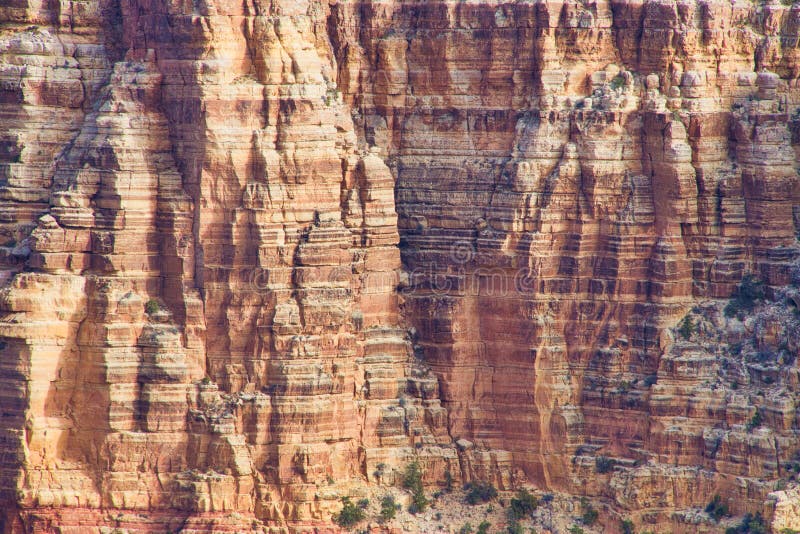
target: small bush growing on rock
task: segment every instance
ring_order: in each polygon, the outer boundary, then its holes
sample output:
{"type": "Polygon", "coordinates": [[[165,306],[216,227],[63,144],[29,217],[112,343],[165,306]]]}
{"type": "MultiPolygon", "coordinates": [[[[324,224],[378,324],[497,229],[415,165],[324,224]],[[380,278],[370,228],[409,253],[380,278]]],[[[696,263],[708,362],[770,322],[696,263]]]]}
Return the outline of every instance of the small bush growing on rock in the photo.
{"type": "Polygon", "coordinates": [[[334,516],[334,522],[341,527],[348,528],[353,526],[365,519],[365,514],[363,510],[351,502],[348,497],[342,498],[343,506],[342,510],[334,516]]]}
{"type": "Polygon", "coordinates": [[[447,492],[451,492],[453,488],[453,477],[451,472],[448,468],[445,472],[444,477],[444,481],[445,489],[447,492]]]}
{"type": "Polygon", "coordinates": [[[581,517],[581,521],[587,526],[591,526],[595,524],[599,516],[598,511],[591,506],[588,502],[584,507],[583,513],[581,517]]]}
{"type": "Polygon", "coordinates": [[[154,299],[149,299],[145,305],[145,310],[148,315],[151,315],[160,312],[160,306],[158,302],[154,299]]]}
{"type": "Polygon", "coordinates": [[[369,499],[365,498],[363,498],[358,501],[358,507],[362,509],[362,510],[368,508],[369,504],[369,499]]]}
{"type": "Polygon", "coordinates": [[[697,329],[691,316],[687,315],[679,322],[678,331],[685,340],[690,339],[697,329]]]}
{"type": "Polygon", "coordinates": [[[528,516],[531,516],[538,506],[538,499],[525,489],[520,489],[510,501],[510,507],[509,514],[513,520],[518,520],[528,516]]]}
{"type": "Polygon", "coordinates": [[[751,431],[761,426],[763,422],[763,418],[760,411],[757,410],[750,420],[747,425],[747,431],[751,431]]]}
{"type": "Polygon", "coordinates": [[[478,525],[478,529],[475,534],[488,534],[491,523],[485,520],[478,525]]]}
{"type": "Polygon", "coordinates": [[[511,520],[506,528],[506,534],[524,534],[524,530],[521,524],[516,520],[511,520]]]}
{"type": "Polygon", "coordinates": [[[397,506],[395,499],[392,495],[387,495],[382,498],[381,503],[380,514],[380,519],[385,522],[394,519],[396,514],[397,506]]]}
{"type": "Polygon", "coordinates": [[[470,482],[464,486],[464,490],[466,491],[465,500],[468,504],[473,505],[480,503],[484,503],[489,501],[497,496],[497,491],[495,487],[489,483],[478,481],[476,482],[470,482]]]}
{"type": "Polygon", "coordinates": [[[596,472],[602,474],[607,473],[615,466],[615,461],[605,456],[600,456],[596,458],[595,463],[596,472]]]}
{"type": "Polygon", "coordinates": [[[622,534],[635,534],[634,525],[632,521],[628,519],[620,521],[620,530],[622,534]]]}
{"type": "Polygon", "coordinates": [[[585,531],[580,527],[576,525],[574,525],[567,531],[571,534],[585,534],[585,531]]]}
{"type": "Polygon", "coordinates": [[[462,527],[458,530],[458,534],[473,534],[474,531],[472,525],[468,522],[461,526],[462,527]]]}
{"type": "Polygon", "coordinates": [[[415,514],[424,511],[428,505],[428,500],[425,496],[422,481],[422,472],[418,462],[411,462],[406,468],[403,479],[403,487],[412,492],[412,503],[409,507],[409,512],[415,514]]]}
{"type": "Polygon", "coordinates": [[[755,306],[757,301],[765,298],[765,293],[763,284],[758,278],[751,274],[747,274],[742,280],[731,299],[724,309],[724,314],[728,317],[732,317],[741,312],[751,311],[755,306]]]}
{"type": "Polygon", "coordinates": [[[722,503],[720,495],[714,495],[713,499],[706,505],[705,512],[709,514],[714,520],[718,522],[721,518],[729,515],[729,510],[726,504],[722,503]]]}
{"type": "Polygon", "coordinates": [[[767,534],[769,531],[761,514],[757,513],[754,515],[749,513],[744,516],[742,521],[738,526],[730,527],[725,530],[725,534],[767,534]]]}

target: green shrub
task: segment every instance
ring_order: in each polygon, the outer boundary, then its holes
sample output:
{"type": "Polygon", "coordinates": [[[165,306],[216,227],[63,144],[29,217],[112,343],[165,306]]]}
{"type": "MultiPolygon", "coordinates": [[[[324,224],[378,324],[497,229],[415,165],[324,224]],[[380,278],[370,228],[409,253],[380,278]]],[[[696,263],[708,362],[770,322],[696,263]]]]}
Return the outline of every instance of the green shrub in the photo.
{"type": "Polygon", "coordinates": [[[611,80],[610,85],[611,89],[616,90],[624,86],[624,77],[620,74],[619,74],[616,76],[611,80]]]}
{"type": "Polygon", "coordinates": [[[488,534],[491,523],[485,520],[478,525],[478,529],[475,534],[488,534]]]}
{"type": "Polygon", "coordinates": [[[348,497],[342,498],[343,506],[342,510],[334,516],[334,522],[341,527],[348,528],[353,526],[365,519],[365,514],[363,510],[351,502],[348,497]]]}
{"type": "Polygon", "coordinates": [[[387,495],[382,498],[381,502],[380,515],[380,520],[385,522],[394,519],[396,514],[397,506],[394,496],[390,495],[387,495]]]}
{"type": "Polygon", "coordinates": [[[590,505],[585,508],[580,520],[587,526],[591,526],[595,524],[599,516],[599,512],[590,505]]]}
{"type": "Polygon", "coordinates": [[[729,515],[729,510],[726,504],[722,503],[720,495],[714,495],[713,499],[706,505],[705,512],[709,514],[714,520],[718,522],[721,518],[729,515]]]}
{"type": "Polygon", "coordinates": [[[574,525],[567,531],[571,534],[585,534],[585,531],[580,527],[576,525],[574,525]]]}
{"type": "Polygon", "coordinates": [[[620,530],[622,534],[635,534],[634,524],[631,520],[627,519],[620,522],[620,530]]]}
{"type": "Polygon", "coordinates": [[[359,508],[364,509],[368,508],[369,504],[369,499],[365,498],[363,498],[359,500],[357,504],[359,508]]]}
{"type": "Polygon", "coordinates": [[[734,527],[730,527],[725,530],[725,534],[767,534],[769,531],[760,513],[753,514],[747,513],[740,524],[734,527]]]}
{"type": "Polygon", "coordinates": [[[678,327],[678,331],[685,340],[689,340],[696,330],[696,327],[690,315],[686,315],[680,322],[678,327]]]}
{"type": "Polygon", "coordinates": [[[765,292],[763,284],[758,278],[751,274],[744,276],[741,282],[735,291],[731,299],[724,309],[724,314],[728,317],[732,317],[736,315],[740,312],[747,312],[752,311],[758,300],[765,299],[765,292]]]}
{"type": "Polygon", "coordinates": [[[747,425],[747,431],[751,431],[761,426],[763,422],[763,418],[760,411],[758,409],[750,420],[747,425]]]}
{"type": "Polygon", "coordinates": [[[422,482],[422,472],[418,462],[413,462],[407,465],[402,482],[404,488],[412,491],[412,503],[409,507],[409,511],[413,514],[423,512],[427,507],[429,503],[424,493],[424,488],[422,482]]]}
{"type": "Polygon", "coordinates": [[[506,534],[524,534],[524,530],[521,524],[516,520],[511,520],[508,524],[506,530],[506,534]]]}
{"type": "Polygon", "coordinates": [[[596,472],[601,474],[609,472],[614,466],[616,462],[612,459],[605,456],[598,456],[595,461],[595,466],[596,472]]]}
{"type": "Polygon", "coordinates": [[[518,520],[528,516],[531,516],[538,506],[538,499],[525,489],[520,489],[510,501],[510,505],[509,514],[513,520],[518,520]]]}
{"type": "Polygon", "coordinates": [[[476,482],[470,482],[464,486],[464,490],[466,491],[465,500],[468,504],[473,505],[490,501],[497,496],[497,491],[495,487],[489,483],[478,481],[476,482]]]}
{"type": "Polygon", "coordinates": [[[148,315],[151,315],[160,312],[160,306],[158,302],[154,299],[149,299],[145,305],[145,310],[148,315]]]}
{"type": "Polygon", "coordinates": [[[472,523],[467,522],[458,530],[458,534],[473,534],[473,528],[471,524],[472,523]]]}

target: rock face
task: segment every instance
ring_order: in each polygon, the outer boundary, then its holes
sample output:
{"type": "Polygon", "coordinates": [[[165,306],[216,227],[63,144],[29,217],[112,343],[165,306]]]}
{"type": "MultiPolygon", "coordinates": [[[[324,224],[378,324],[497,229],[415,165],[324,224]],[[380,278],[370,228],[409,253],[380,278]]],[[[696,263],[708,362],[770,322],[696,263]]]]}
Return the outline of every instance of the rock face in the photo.
{"type": "Polygon", "coordinates": [[[735,513],[762,511],[779,528],[798,525],[792,467],[800,464],[797,357],[800,347],[796,294],[800,197],[798,178],[800,8],[775,2],[630,0],[495,2],[304,1],[184,2],[139,0],[74,2],[15,0],[0,7],[0,343],[0,522],[7,532],[76,528],[232,530],[279,526],[324,528],[348,491],[360,484],[393,484],[398,470],[414,459],[423,463],[427,482],[481,478],[505,489],[524,482],[599,499],[652,530],[679,528],[717,492],[735,513]]]}

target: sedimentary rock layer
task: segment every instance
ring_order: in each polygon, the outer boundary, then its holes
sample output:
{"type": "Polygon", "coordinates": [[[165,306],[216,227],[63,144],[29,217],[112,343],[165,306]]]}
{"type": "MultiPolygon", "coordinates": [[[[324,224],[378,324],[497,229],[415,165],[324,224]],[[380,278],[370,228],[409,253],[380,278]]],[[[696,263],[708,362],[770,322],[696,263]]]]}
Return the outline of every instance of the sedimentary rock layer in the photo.
{"type": "Polygon", "coordinates": [[[786,293],[798,255],[800,192],[798,173],[800,8],[775,2],[630,0],[498,2],[305,1],[187,2],[144,0],[71,2],[15,0],[0,7],[0,473],[0,516],[8,530],[75,525],[114,526],[115,511],[140,514],[130,528],[255,528],[261,525],[325,525],[353,484],[394,484],[396,471],[414,458],[424,464],[427,480],[484,478],[506,488],[523,482],[604,499],[625,515],[658,530],[686,520],[677,510],[700,506],[719,492],[736,513],[759,510],[791,525],[790,490],[764,501],[797,456],[797,332],[786,293]],[[726,298],[748,292],[776,302],[722,312],[726,298]]]}
{"type": "MultiPolygon", "coordinates": [[[[738,419],[722,421],[711,406],[741,403],[714,371],[720,356],[684,356],[690,368],[677,377],[670,363],[674,340],[664,331],[687,313],[695,302],[729,296],[747,272],[774,288],[786,285],[797,253],[796,65],[798,9],[772,2],[618,2],[446,3],[376,3],[362,9],[340,2],[334,9],[341,86],[357,110],[366,140],[387,146],[395,176],[402,253],[414,285],[404,309],[418,330],[425,357],[440,378],[452,435],[513,452],[515,463],[540,484],[608,496],[635,510],[691,506],[718,490],[727,495],[736,511],[758,508],[784,463],[797,454],[796,423],[772,429],[779,453],[759,451],[752,436],[736,431],[765,400],[747,399],[738,419]],[[591,483],[596,458],[610,458],[621,465],[650,464],[624,473],[634,478],[591,483]],[[736,452],[702,444],[702,434],[713,430],[745,443],[736,452]],[[698,399],[707,387],[717,388],[716,401],[698,399]],[[698,408],[681,407],[687,395],[698,408]]],[[[793,398],[793,357],[782,368],[787,381],[769,393],[793,398]]],[[[783,417],[794,420],[794,400],[783,404],[783,417]]],[[[792,345],[792,333],[783,331],[777,344],[792,345]]],[[[758,391],[765,385],[747,375],[746,383],[758,391]]]]}

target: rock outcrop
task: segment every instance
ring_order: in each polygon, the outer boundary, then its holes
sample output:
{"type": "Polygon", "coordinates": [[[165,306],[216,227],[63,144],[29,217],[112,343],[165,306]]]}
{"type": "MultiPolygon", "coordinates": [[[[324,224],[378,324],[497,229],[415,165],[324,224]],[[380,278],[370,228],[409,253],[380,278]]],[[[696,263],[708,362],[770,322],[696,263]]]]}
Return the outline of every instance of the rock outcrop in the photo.
{"type": "Polygon", "coordinates": [[[797,297],[800,219],[799,8],[774,1],[652,0],[445,1],[287,0],[228,2],[14,0],[0,7],[0,431],[0,522],[6,531],[115,527],[145,531],[327,528],[344,495],[363,484],[393,484],[406,463],[420,461],[428,481],[484,479],[506,490],[524,482],[605,502],[619,515],[658,532],[692,523],[712,532],[717,526],[701,510],[718,493],[734,514],[759,511],[779,528],[797,526],[795,465],[800,466],[797,297]]]}

